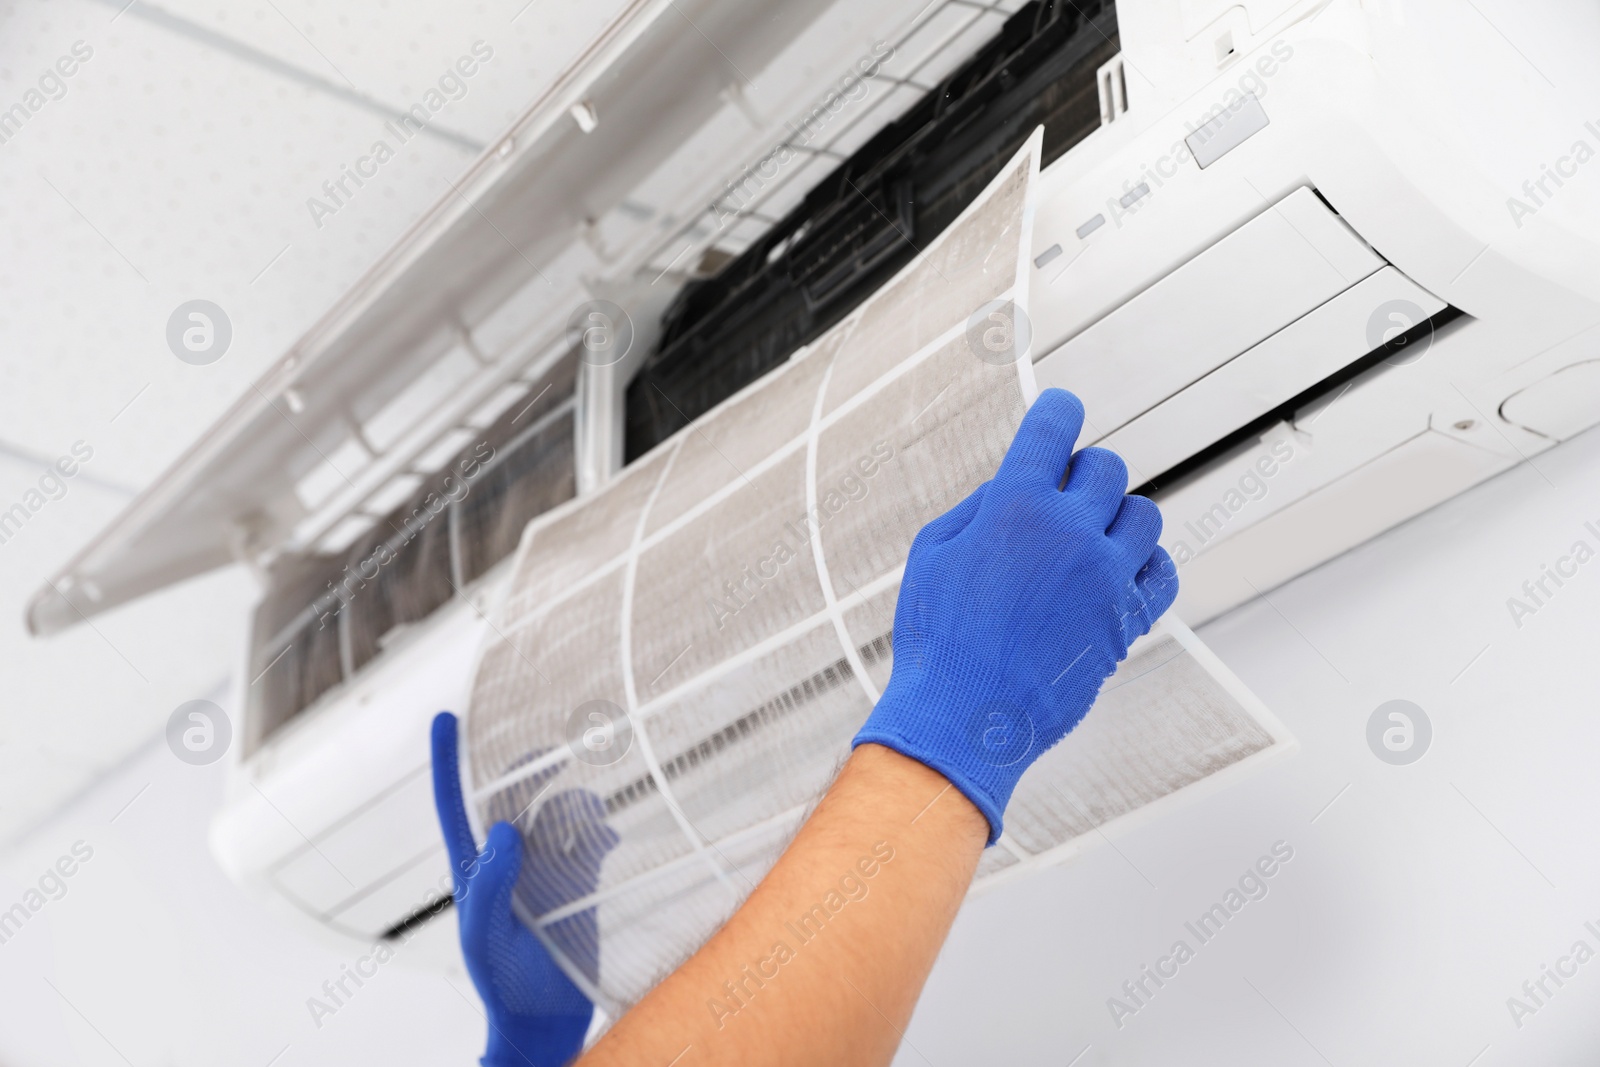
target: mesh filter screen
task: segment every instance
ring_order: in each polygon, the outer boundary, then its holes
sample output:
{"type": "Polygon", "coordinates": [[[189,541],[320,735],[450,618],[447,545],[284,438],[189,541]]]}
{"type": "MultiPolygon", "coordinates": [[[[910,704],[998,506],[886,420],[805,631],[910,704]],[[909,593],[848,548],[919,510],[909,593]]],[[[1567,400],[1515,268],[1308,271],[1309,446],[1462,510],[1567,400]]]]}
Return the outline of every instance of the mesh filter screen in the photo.
{"type": "Polygon", "coordinates": [[[797,449],[760,474],[741,476],[738,490],[675,529],[663,532],[638,558],[632,630],[634,683],[641,698],[649,699],[819,613],[825,605],[806,531],[805,454],[797,449]]]}
{"type": "Polygon", "coordinates": [[[806,359],[790,362],[692,425],[686,432],[648,518],[647,535],[680,518],[711,495],[727,489],[785,446],[794,447],[808,430],[817,385],[831,363],[831,354],[819,350],[806,359]]]}
{"type": "Polygon", "coordinates": [[[829,520],[821,527],[823,550],[836,595],[841,599],[894,568],[903,566],[912,540],[924,524],[953,507],[994,473],[1026,408],[1015,367],[988,364],[973,358],[965,336],[958,336],[940,345],[926,358],[845,413],[820,433],[817,451],[817,494],[829,520]]]}
{"type": "MultiPolygon", "coordinates": [[[[571,976],[614,1015],[641,996],[719,927],[772,864],[832,777],[890,675],[895,594],[915,532],[994,473],[1034,391],[1031,362],[996,365],[979,358],[967,338],[967,318],[990,301],[1008,301],[1024,313],[1037,134],[961,217],[867,303],[783,367],[690,425],[599,493],[535,520],[523,537],[506,601],[479,666],[466,719],[466,765],[478,821],[512,820],[530,845],[515,903],[571,976]]],[[[1282,731],[1188,632],[1174,624],[1131,656],[1077,736],[1044,757],[1024,779],[1000,844],[984,855],[976,886],[1069,853],[1080,836],[1281,745],[1282,731]]]]}
{"type": "Polygon", "coordinates": [[[529,520],[574,497],[575,489],[573,416],[569,410],[536,425],[529,436],[478,479],[471,493],[451,512],[450,521],[456,524],[461,582],[471,582],[486,573],[494,564],[512,554],[529,520]]]}
{"type": "Polygon", "coordinates": [[[1014,256],[1027,241],[1023,226],[1032,170],[1007,166],[973,205],[911,264],[846,321],[855,325],[844,339],[828,391],[826,409],[830,412],[952,328],[962,326],[973,312],[1012,289],[1023,267],[1014,256]]]}
{"type": "Polygon", "coordinates": [[[1135,648],[1102,690],[1091,713],[1075,731],[1072,740],[1045,753],[1019,785],[1007,814],[1007,832],[1029,853],[1044,853],[1211,775],[1273,745],[1273,732],[1248,711],[1243,701],[1216,680],[1172,633],[1160,632],[1135,648]]]}
{"type": "Polygon", "coordinates": [[[574,496],[572,412],[576,357],[571,354],[543,367],[536,375],[505,384],[500,395],[525,392],[532,400],[517,397],[485,426],[483,409],[441,436],[451,442],[461,430],[471,431],[466,443],[441,462],[433,447],[375,496],[413,481],[402,501],[376,516],[371,498],[346,521],[371,524],[343,549],[287,555],[272,565],[266,594],[251,625],[251,675],[244,742],[247,752],[320,697],[343,684],[380,655],[394,634],[423,620],[512,554],[529,520],[574,496]]]}
{"type": "Polygon", "coordinates": [[[709,840],[721,840],[812,802],[828,784],[848,751],[849,741],[872,707],[853,674],[835,629],[825,621],[798,638],[689,691],[651,718],[648,727],[674,796],[691,825],[709,840]],[[734,792],[740,794],[739,803],[728,803],[734,792]]]}

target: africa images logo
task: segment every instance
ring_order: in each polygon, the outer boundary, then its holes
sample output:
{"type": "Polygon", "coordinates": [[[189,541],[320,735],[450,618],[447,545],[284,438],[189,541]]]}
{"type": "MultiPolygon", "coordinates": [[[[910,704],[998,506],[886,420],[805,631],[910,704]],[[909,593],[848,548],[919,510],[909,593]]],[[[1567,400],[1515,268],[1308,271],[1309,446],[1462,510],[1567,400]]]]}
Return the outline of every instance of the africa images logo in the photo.
{"type": "Polygon", "coordinates": [[[165,732],[168,747],[179,760],[193,766],[202,766],[217,762],[227,751],[231,741],[231,723],[225,712],[216,704],[207,700],[193,700],[180,705],[169,718],[165,732]]]}
{"type": "Polygon", "coordinates": [[[232,334],[231,321],[221,307],[209,300],[195,299],[179,305],[169,317],[166,327],[166,338],[169,348],[177,358],[186,363],[197,366],[209,365],[222,358],[231,344],[232,334]]]}
{"type": "Polygon", "coordinates": [[[1431,721],[1421,707],[1408,700],[1389,700],[1378,707],[1367,720],[1366,735],[1370,750],[1383,762],[1398,766],[1408,765],[1421,759],[1431,745],[1432,735],[1431,721]]]}

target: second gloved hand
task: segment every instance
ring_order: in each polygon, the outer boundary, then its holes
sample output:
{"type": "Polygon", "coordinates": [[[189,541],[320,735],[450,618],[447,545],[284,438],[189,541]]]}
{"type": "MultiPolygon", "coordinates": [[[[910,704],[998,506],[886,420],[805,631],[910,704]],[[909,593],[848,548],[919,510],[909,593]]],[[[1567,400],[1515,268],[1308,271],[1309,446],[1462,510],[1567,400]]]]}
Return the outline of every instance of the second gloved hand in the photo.
{"type": "Polygon", "coordinates": [[[953,509],[927,525],[913,542],[902,582],[894,623],[892,680],[854,742],[883,744],[942,773],[977,806],[989,821],[991,845],[1000,835],[1004,810],[1022,772],[1080,722],[1128,649],[1172,603],[1177,591],[1176,567],[1158,544],[1162,519],[1154,502],[1127,494],[1127,470],[1120,457],[1100,448],[1072,452],[1085,416],[1079,400],[1059,388],[1043,392],[1024,419],[997,474],[953,509]]]}
{"type": "MultiPolygon", "coordinates": [[[[592,1004],[512,910],[512,901],[525,861],[538,869],[538,884],[551,899],[536,901],[543,906],[580,899],[595,889],[603,856],[617,843],[618,837],[605,823],[601,799],[579,789],[551,797],[536,814],[527,841],[510,822],[494,823],[481,854],[471,831],[458,775],[457,719],[446,711],[435,718],[432,730],[432,757],[435,798],[452,870],[464,961],[484,1004],[489,1028],[483,1067],[563,1067],[579,1054],[593,1014],[592,1004]]],[[[592,975],[598,965],[598,945],[593,908],[567,919],[569,940],[577,942],[581,955],[572,962],[592,975]]]]}

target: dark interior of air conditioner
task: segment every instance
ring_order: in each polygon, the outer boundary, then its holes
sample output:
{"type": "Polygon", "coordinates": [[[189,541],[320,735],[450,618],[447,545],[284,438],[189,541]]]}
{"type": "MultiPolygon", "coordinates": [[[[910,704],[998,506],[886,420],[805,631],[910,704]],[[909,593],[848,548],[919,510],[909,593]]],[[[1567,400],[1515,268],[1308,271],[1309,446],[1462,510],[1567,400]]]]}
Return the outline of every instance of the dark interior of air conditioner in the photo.
{"type": "MultiPolygon", "coordinates": [[[[664,315],[662,339],[626,391],[626,461],[638,458],[723,400],[769,371],[859,305],[960,214],[1038,126],[1044,126],[1043,163],[1050,163],[1100,126],[1097,69],[1119,52],[1116,13],[1112,1],[1034,0],[1008,19],[1000,33],[900,118],[888,125],[818,184],[796,208],[715,274],[687,284],[664,315]]],[[[571,405],[574,360],[567,360],[537,411],[507,412],[458,458],[487,444],[494,453],[464,498],[434,513],[424,503],[445,494],[443,475],[434,476],[342,552],[283,559],[272,568],[269,591],[253,619],[246,753],[374,659],[402,628],[426,618],[512,553],[527,521],[575,495],[571,405]],[[373,569],[375,554],[388,561],[373,569]]]]}
{"type": "Polygon", "coordinates": [[[1114,3],[1039,0],[1017,11],[993,40],[898,120],[886,127],[814,187],[801,204],[713,277],[692,282],[682,290],[664,317],[662,341],[627,389],[626,458],[631,462],[733,393],[763,375],[847,315],[949,225],[986,185],[1038,125],[1044,127],[1042,164],[1047,165],[1101,125],[1097,69],[1119,52],[1114,3]]]}

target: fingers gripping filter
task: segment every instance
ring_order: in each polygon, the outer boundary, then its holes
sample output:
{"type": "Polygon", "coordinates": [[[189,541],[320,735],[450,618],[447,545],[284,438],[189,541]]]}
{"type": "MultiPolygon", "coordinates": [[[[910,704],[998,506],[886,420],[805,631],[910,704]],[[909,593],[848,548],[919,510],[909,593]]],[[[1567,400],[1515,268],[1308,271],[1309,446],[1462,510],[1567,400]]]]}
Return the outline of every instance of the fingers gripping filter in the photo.
{"type": "MultiPolygon", "coordinates": [[[[480,830],[501,819],[515,824],[529,846],[513,904],[574,981],[615,1017],[708,939],[767,872],[842,763],[889,676],[896,591],[914,535],[994,474],[1035,391],[1026,340],[1027,270],[1041,136],[1037,132],[964,214],[860,308],[783,366],[703,416],[596,493],[537,518],[523,534],[506,598],[481,658],[466,719],[465,767],[480,830]]],[[[979,867],[978,886],[1069,854],[1105,823],[1158,807],[1180,793],[1284,747],[1284,733],[1192,637],[1174,624],[1138,644],[1081,730],[1022,778],[1004,836],[979,867]]]]}

